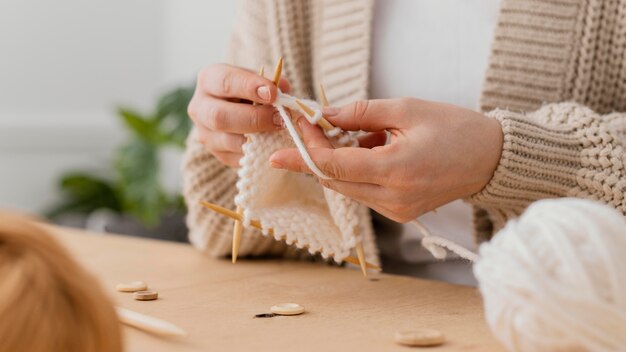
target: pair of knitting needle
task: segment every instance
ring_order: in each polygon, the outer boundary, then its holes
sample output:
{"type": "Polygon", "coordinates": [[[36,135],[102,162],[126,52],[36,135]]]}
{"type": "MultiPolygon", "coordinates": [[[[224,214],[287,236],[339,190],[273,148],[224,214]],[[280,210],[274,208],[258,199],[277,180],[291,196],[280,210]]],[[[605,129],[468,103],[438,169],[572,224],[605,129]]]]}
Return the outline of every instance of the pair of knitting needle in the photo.
{"type": "MultiPolygon", "coordinates": [[[[220,214],[239,222],[243,221],[243,216],[234,211],[225,208],[209,202],[201,201],[200,204],[205,207],[220,214]]],[[[356,265],[361,265],[360,259],[350,256],[343,259],[349,263],[356,265]]],[[[363,259],[362,263],[364,263],[367,269],[381,270],[379,267],[364,260],[363,259]]],[[[252,220],[250,223],[251,226],[258,229],[263,230],[261,223],[257,220],[252,220]]],[[[268,231],[269,235],[274,236],[274,232],[272,228],[269,228],[268,231]]]]}
{"type": "MultiPolygon", "coordinates": [[[[233,232],[232,255],[232,263],[236,262],[241,241],[243,229],[242,218],[243,220],[243,210],[239,205],[235,214],[229,210],[207,202],[202,202],[203,205],[208,208],[234,219],[235,223],[233,232]]],[[[363,275],[367,276],[367,268],[380,269],[376,266],[365,261],[365,254],[362,242],[358,242],[356,246],[357,259],[350,257],[344,258],[348,262],[360,265],[363,275]]],[[[278,87],[282,72],[283,64],[283,59],[280,57],[276,66],[273,77],[274,84],[278,87]]],[[[327,132],[332,131],[335,127],[322,116],[316,123],[327,132]]],[[[313,110],[301,101],[296,99],[296,102],[309,117],[313,117],[315,114],[313,110]]],[[[322,107],[328,106],[328,101],[322,85],[320,85],[320,96],[322,107]]],[[[252,220],[251,226],[261,229],[260,223],[252,220]]],[[[259,74],[262,76],[264,75],[264,67],[261,67],[259,74]]],[[[268,230],[273,233],[273,228],[268,230]]]]}

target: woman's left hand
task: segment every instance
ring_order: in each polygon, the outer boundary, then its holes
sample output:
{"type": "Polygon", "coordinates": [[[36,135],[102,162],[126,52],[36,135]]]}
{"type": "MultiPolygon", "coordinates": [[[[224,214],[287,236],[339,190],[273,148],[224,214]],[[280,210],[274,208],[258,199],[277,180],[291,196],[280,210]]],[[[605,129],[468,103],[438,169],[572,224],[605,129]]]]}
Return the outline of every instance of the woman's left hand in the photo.
{"type": "MultiPolygon", "coordinates": [[[[499,161],[503,143],[503,133],[499,123],[477,112],[451,105],[410,98],[359,101],[340,108],[325,108],[324,115],[329,122],[348,131],[366,131],[371,133],[370,141],[378,140],[375,146],[364,143],[367,147],[334,149],[318,126],[311,126],[303,117],[298,122],[310,155],[315,164],[333,180],[319,180],[324,186],[335,190],[364,204],[394,221],[407,222],[424,213],[456,199],[467,197],[482,190],[491,178],[499,161]],[[391,138],[388,144],[381,143],[380,131],[390,131],[391,138]]],[[[311,173],[296,149],[284,149],[273,154],[270,160],[271,167],[311,173]]],[[[360,139],[367,141],[368,136],[360,139]]]]}

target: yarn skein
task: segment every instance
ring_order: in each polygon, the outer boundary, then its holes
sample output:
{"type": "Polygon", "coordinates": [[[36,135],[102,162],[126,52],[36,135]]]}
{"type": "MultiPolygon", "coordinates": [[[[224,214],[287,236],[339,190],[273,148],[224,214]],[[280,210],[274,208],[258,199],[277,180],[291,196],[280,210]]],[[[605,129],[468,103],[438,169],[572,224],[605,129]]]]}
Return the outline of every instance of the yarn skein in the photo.
{"type": "Polygon", "coordinates": [[[47,232],[44,228],[20,216],[4,214],[0,212],[0,318],[0,352],[28,351],[33,352],[55,351],[76,352],[115,352],[123,350],[119,323],[111,302],[101,289],[97,281],[73,260],[69,255],[47,232]]]}
{"type": "Polygon", "coordinates": [[[613,351],[626,349],[626,219],[613,208],[588,200],[566,198],[551,200],[543,200],[532,204],[518,220],[512,220],[489,242],[481,245],[478,258],[473,268],[484,300],[486,320],[497,337],[510,351],[613,351]]]}

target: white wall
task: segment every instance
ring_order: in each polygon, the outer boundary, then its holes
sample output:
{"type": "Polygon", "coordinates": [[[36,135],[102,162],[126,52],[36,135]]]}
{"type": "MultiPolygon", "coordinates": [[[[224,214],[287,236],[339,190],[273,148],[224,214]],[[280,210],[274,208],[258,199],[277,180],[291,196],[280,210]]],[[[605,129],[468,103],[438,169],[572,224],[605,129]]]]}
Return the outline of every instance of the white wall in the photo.
{"type": "MultiPolygon", "coordinates": [[[[150,108],[158,94],[171,87],[192,82],[198,69],[205,65],[222,60],[238,1],[174,0],[115,0],[101,1],[69,0],[56,1],[40,0],[1,0],[0,5],[0,206],[39,212],[52,202],[55,196],[55,182],[63,171],[79,169],[106,170],[112,150],[125,138],[115,115],[115,106],[130,105],[141,109],[150,108]]],[[[169,172],[167,184],[177,184],[180,178],[177,172],[169,172]]],[[[175,157],[167,166],[167,170],[178,170],[178,161],[175,157]]]]}

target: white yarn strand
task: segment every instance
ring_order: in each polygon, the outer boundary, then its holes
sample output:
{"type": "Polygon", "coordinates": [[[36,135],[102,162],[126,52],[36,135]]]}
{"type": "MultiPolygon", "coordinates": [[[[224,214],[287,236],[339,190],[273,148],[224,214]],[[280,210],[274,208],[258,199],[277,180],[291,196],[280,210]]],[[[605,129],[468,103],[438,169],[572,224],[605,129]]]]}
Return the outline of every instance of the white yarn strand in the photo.
{"type": "Polygon", "coordinates": [[[414,218],[411,222],[421,233],[423,237],[421,242],[422,246],[428,250],[436,259],[446,259],[446,249],[471,262],[475,262],[478,258],[478,255],[450,240],[437,236],[432,235],[428,229],[418,220],[414,218]]]}
{"type": "Polygon", "coordinates": [[[283,119],[286,127],[295,144],[305,163],[316,176],[322,179],[326,180],[330,180],[331,178],[325,175],[317,166],[313,161],[308,152],[303,142],[300,138],[291,120],[282,105],[276,104],[275,106],[283,119]]]}
{"type": "MultiPolygon", "coordinates": [[[[278,90],[278,95],[273,105],[277,109],[285,124],[289,133],[305,163],[318,178],[326,180],[332,179],[319,169],[310,156],[307,149],[294,127],[289,115],[285,112],[285,107],[298,111],[306,118],[308,122],[314,125],[322,118],[322,107],[316,101],[305,99],[299,99],[314,111],[314,116],[309,116],[296,101],[297,98],[278,90]]],[[[358,139],[348,133],[340,137],[338,141],[340,145],[358,147],[358,139]]],[[[325,135],[330,138],[339,136],[343,132],[340,128],[336,127],[328,131],[324,131],[325,135]]]]}
{"type": "Polygon", "coordinates": [[[300,111],[303,116],[312,124],[316,124],[317,122],[322,116],[321,108],[316,102],[305,100],[312,108],[315,114],[312,118],[296,103],[296,98],[278,90],[278,96],[273,105],[278,111],[283,120],[288,131],[305,163],[314,174],[321,179],[330,180],[331,178],[324,174],[313,161],[308,152],[303,142],[300,138],[289,116],[284,109],[285,106],[291,109],[300,111]]]}

